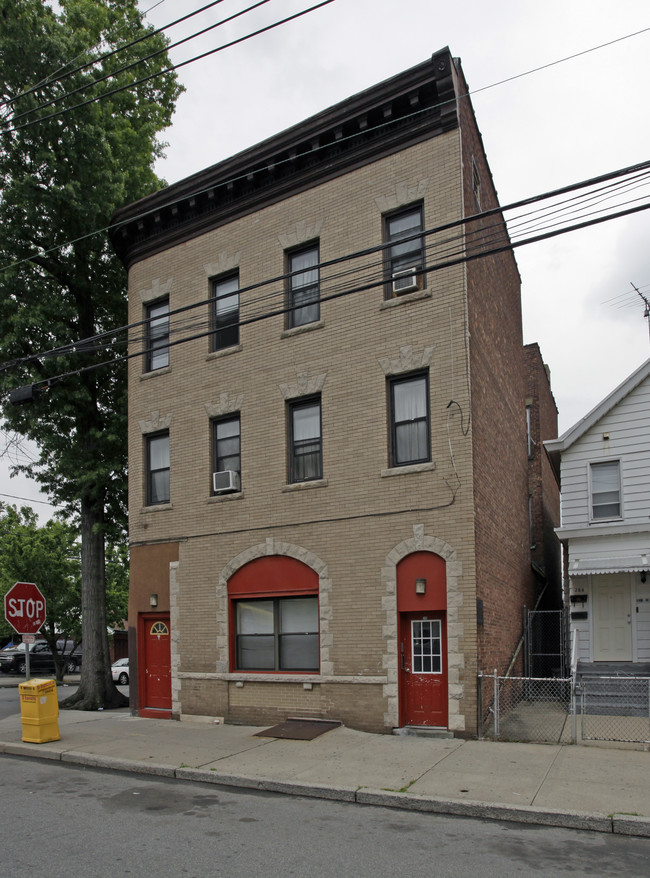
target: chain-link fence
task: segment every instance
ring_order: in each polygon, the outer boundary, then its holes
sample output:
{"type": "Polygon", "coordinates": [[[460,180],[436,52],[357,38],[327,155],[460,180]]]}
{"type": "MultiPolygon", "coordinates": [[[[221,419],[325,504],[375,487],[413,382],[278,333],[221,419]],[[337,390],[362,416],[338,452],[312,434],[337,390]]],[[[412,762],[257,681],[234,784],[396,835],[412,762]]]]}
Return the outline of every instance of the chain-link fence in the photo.
{"type": "Polygon", "coordinates": [[[593,740],[650,744],[650,677],[615,676],[611,677],[597,676],[555,678],[497,676],[495,671],[493,675],[479,674],[479,702],[481,709],[479,720],[479,736],[508,741],[567,743],[593,740]]]}
{"type": "Polygon", "coordinates": [[[479,674],[480,703],[486,706],[481,719],[481,736],[510,741],[547,742],[571,742],[573,738],[573,725],[571,708],[572,678],[557,678],[503,677],[479,674]]]}
{"type": "Polygon", "coordinates": [[[597,740],[641,743],[650,744],[650,677],[617,676],[613,677],[597,676],[584,676],[576,684],[576,704],[580,721],[579,726],[580,737],[584,740],[597,740]]]}

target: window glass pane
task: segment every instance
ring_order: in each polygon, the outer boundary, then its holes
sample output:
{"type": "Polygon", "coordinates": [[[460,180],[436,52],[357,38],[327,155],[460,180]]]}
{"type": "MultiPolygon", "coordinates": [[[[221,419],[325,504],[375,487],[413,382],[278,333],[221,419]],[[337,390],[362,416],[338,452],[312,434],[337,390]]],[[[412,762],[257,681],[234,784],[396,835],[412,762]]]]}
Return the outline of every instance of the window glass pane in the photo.
{"type": "Polygon", "coordinates": [[[316,404],[297,407],[293,408],[293,429],[294,440],[301,441],[320,437],[320,404],[316,404]]]}
{"type": "Polygon", "coordinates": [[[425,417],[427,412],[426,399],[426,380],[423,376],[413,379],[394,383],[394,406],[396,423],[425,417]]]}
{"type": "Polygon", "coordinates": [[[256,600],[252,601],[239,601],[237,604],[237,630],[239,634],[264,634],[273,633],[274,629],[274,619],[273,600],[256,600]]]}
{"type": "Polygon", "coordinates": [[[318,645],[318,634],[307,635],[286,634],[280,636],[280,670],[317,670],[319,666],[318,645]]]}
{"type": "Polygon", "coordinates": [[[411,424],[407,424],[397,425],[395,430],[396,452],[396,462],[401,463],[412,461],[419,461],[426,460],[428,456],[427,451],[427,430],[425,422],[418,422],[411,424]]]}
{"type": "Polygon", "coordinates": [[[240,635],[237,639],[237,662],[238,668],[248,670],[275,670],[274,635],[240,635]]]}
{"type": "Polygon", "coordinates": [[[168,469],[151,473],[150,490],[150,498],[149,502],[153,504],[169,502],[170,492],[170,477],[169,470],[168,469]]]}
{"type": "Polygon", "coordinates": [[[149,465],[151,471],[165,468],[169,468],[170,463],[169,452],[169,435],[163,435],[149,438],[149,465]]]}
{"type": "Polygon", "coordinates": [[[284,633],[310,633],[318,631],[318,600],[314,597],[306,598],[289,598],[280,601],[280,630],[284,633]]]}

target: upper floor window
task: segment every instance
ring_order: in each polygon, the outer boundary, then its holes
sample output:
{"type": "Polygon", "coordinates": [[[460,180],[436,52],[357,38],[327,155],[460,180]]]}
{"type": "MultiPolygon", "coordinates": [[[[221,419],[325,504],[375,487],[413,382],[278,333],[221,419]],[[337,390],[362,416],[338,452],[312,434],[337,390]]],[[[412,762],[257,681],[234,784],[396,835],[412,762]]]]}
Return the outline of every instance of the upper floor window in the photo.
{"type": "Polygon", "coordinates": [[[239,344],[239,274],[235,273],[212,281],[212,295],[214,300],[213,309],[213,320],[214,332],[212,338],[212,350],[216,351],[239,344]]]}
{"type": "Polygon", "coordinates": [[[430,461],[430,440],[428,374],[419,374],[401,378],[391,379],[389,387],[390,397],[391,455],[391,466],[402,466],[430,461]]]}
{"type": "Polygon", "coordinates": [[[532,458],[534,453],[534,440],[532,434],[532,405],[526,405],[526,421],[527,443],[527,453],[529,458],[532,458]]]}
{"type": "Polygon", "coordinates": [[[146,501],[147,505],[165,504],[170,502],[170,457],[169,432],[166,431],[146,437],[146,501]]]}
{"type": "Polygon", "coordinates": [[[591,520],[621,518],[621,512],[620,461],[608,461],[600,463],[594,463],[590,465],[591,492],[591,520]]]}
{"type": "Polygon", "coordinates": [[[236,490],[240,489],[241,465],[241,440],[240,419],[238,415],[214,421],[212,426],[213,432],[213,469],[215,473],[226,473],[231,472],[236,474],[237,479],[223,480],[212,480],[216,491],[220,489],[236,490]]]}
{"type": "Polygon", "coordinates": [[[479,212],[481,211],[481,182],[477,164],[474,158],[472,158],[472,187],[476,206],[479,212]]]}
{"type": "Polygon", "coordinates": [[[300,482],[322,478],[321,403],[319,398],[289,403],[289,429],[290,437],[289,460],[289,474],[290,482],[300,482]]]}
{"type": "Polygon", "coordinates": [[[424,246],[423,238],[417,234],[423,230],[423,208],[419,206],[385,217],[385,239],[390,244],[386,252],[388,283],[388,297],[400,295],[423,288],[424,246]]]}
{"type": "Polygon", "coordinates": [[[317,244],[288,254],[289,288],[288,294],[289,302],[288,323],[289,329],[318,321],[320,317],[319,288],[319,248],[317,244]]]}
{"type": "Polygon", "coordinates": [[[169,300],[165,299],[146,306],[146,330],[145,334],[146,344],[146,371],[152,371],[169,366],[169,300]]]}

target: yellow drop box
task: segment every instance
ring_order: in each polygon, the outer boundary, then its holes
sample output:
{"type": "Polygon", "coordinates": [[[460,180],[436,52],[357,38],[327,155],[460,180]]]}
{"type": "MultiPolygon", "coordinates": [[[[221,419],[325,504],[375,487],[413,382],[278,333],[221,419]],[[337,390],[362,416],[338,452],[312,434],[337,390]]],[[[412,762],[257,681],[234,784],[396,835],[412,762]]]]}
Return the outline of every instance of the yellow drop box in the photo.
{"type": "Polygon", "coordinates": [[[55,680],[34,678],[19,685],[21,707],[22,737],[23,742],[42,743],[60,740],[58,723],[59,707],[55,680]]]}

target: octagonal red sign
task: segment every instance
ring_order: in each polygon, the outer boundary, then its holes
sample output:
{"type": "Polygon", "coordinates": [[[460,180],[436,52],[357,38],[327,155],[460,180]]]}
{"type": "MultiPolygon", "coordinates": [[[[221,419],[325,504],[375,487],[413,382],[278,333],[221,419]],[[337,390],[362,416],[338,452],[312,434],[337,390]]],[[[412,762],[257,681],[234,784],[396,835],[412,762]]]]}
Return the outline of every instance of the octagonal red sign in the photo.
{"type": "Polygon", "coordinates": [[[46,602],[44,597],[37,586],[32,583],[17,582],[9,590],[4,597],[5,607],[5,619],[14,629],[18,634],[36,634],[44,623],[46,616],[46,602]]]}

